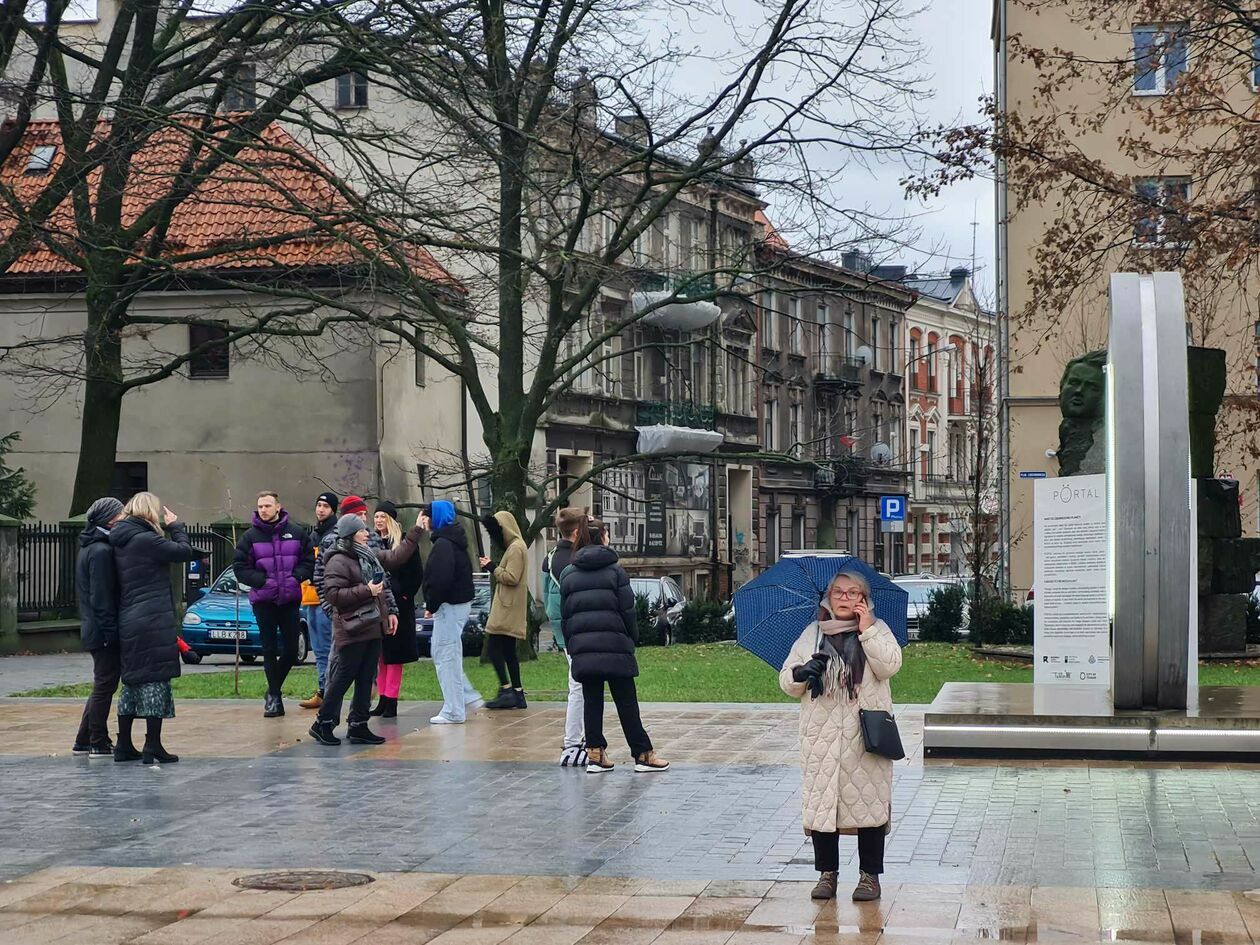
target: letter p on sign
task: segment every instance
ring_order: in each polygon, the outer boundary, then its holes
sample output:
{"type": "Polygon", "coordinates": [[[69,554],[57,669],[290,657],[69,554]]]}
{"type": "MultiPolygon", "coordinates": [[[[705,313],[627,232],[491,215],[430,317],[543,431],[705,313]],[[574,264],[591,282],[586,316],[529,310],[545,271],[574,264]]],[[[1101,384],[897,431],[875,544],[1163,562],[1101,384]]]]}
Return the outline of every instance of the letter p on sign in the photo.
{"type": "Polygon", "coordinates": [[[906,501],[904,496],[880,496],[880,521],[905,521],[905,516],[906,501]]]}

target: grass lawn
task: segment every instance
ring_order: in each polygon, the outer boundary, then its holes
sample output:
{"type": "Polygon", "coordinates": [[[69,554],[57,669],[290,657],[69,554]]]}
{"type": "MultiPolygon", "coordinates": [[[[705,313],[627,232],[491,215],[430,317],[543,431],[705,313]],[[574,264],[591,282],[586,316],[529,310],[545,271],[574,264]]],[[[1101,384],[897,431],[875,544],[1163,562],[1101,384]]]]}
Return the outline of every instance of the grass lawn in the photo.
{"type": "MultiPolygon", "coordinates": [[[[766,664],[736,646],[719,644],[644,648],[637,651],[641,672],[638,682],[639,697],[646,702],[766,702],[789,701],[778,688],[777,674],[766,664]]],[[[940,644],[916,644],[906,649],[903,667],[892,683],[894,699],[899,703],[928,703],[946,681],[1031,682],[1030,666],[973,658],[967,648],[940,644]]],[[[521,666],[526,690],[536,701],[563,701],[567,691],[567,665],[557,653],[543,653],[537,661],[521,666]]],[[[177,698],[233,698],[233,674],[229,672],[183,676],[172,684],[177,698]]],[[[406,668],[401,697],[408,700],[440,701],[440,693],[431,663],[423,662],[406,668]]],[[[293,670],[285,684],[284,695],[305,698],[315,687],[315,669],[309,666],[293,670]]],[[[464,665],[471,680],[484,694],[491,695],[498,689],[492,667],[469,658],[464,665]]],[[[261,700],[266,683],[260,670],[240,673],[240,697],[261,700]]],[[[90,690],[90,683],[25,692],[22,696],[85,697],[90,690]]]]}

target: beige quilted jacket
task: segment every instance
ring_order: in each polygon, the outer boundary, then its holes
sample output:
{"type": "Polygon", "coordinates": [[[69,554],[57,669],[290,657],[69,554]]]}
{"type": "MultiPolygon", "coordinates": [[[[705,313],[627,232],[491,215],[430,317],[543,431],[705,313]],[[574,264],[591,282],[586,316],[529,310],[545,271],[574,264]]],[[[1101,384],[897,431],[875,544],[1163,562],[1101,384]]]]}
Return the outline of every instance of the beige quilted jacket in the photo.
{"type": "Polygon", "coordinates": [[[859,723],[858,708],[892,710],[889,680],[901,669],[902,651],[887,624],[877,619],[874,625],[859,635],[867,661],[857,700],[850,702],[842,692],[838,698],[825,694],[816,701],[809,696],[807,685],[793,681],[792,669],[808,661],[820,646],[817,624],[809,625],[795,644],[780,673],[780,686],[787,695],[801,699],[800,735],[803,820],[806,831],[854,833],[859,828],[891,824],[892,761],[865,751],[859,723]]]}

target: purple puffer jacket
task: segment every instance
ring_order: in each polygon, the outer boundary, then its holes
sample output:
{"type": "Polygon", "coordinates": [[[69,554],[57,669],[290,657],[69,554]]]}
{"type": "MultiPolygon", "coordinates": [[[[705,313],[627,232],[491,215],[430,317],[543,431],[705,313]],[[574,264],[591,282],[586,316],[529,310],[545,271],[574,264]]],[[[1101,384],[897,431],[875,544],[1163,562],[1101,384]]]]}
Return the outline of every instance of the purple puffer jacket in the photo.
{"type": "Polygon", "coordinates": [[[300,526],[290,523],[287,512],[282,509],[274,522],[265,522],[255,512],[252,526],[242,537],[237,546],[234,559],[234,570],[238,580],[250,588],[249,597],[251,604],[264,603],[283,605],[298,603],[301,599],[301,583],[314,575],[314,555],[309,533],[300,526]]]}

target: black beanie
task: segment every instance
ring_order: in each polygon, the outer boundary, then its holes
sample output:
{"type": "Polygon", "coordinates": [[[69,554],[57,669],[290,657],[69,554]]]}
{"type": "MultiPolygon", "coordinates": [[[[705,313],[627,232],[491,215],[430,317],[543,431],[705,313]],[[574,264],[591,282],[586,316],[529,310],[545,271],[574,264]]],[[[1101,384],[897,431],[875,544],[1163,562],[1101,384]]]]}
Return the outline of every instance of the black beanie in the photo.
{"type": "Polygon", "coordinates": [[[339,499],[337,495],[331,491],[327,491],[322,493],[317,497],[316,504],[321,501],[326,502],[331,508],[334,515],[337,511],[339,506],[339,499]]]}
{"type": "Polygon", "coordinates": [[[396,505],[388,500],[380,500],[377,505],[375,511],[384,513],[397,521],[398,519],[398,509],[396,505]]]}

